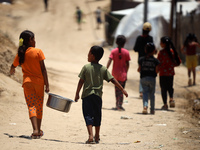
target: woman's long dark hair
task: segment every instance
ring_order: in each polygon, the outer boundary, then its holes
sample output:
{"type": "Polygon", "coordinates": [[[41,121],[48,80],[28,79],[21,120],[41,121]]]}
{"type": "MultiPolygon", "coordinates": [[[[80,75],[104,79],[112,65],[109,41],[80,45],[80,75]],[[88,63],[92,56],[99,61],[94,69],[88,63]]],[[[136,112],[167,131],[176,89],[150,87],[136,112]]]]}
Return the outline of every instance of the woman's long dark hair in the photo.
{"type": "Polygon", "coordinates": [[[122,58],[121,53],[121,48],[123,48],[125,43],[126,43],[126,39],[124,35],[118,35],[117,37],[116,44],[118,45],[119,53],[119,59],[121,59],[122,58]]]}
{"type": "Polygon", "coordinates": [[[23,31],[20,35],[19,39],[23,40],[22,41],[21,45],[19,45],[18,52],[19,59],[19,63],[20,65],[24,63],[25,57],[25,53],[28,48],[29,47],[30,47],[29,43],[30,39],[33,39],[34,37],[34,33],[28,30],[23,31]]]}
{"type": "Polygon", "coordinates": [[[172,61],[178,65],[180,65],[180,63],[181,63],[177,52],[170,38],[166,36],[161,38],[161,42],[165,44],[166,45],[165,49],[166,49],[169,56],[172,61]],[[172,49],[174,53],[174,58],[173,55],[170,49],[172,49]]]}
{"type": "Polygon", "coordinates": [[[189,43],[193,41],[198,42],[197,39],[196,35],[195,34],[189,33],[187,36],[185,42],[184,40],[184,45],[186,48],[189,44],[189,43]]]}

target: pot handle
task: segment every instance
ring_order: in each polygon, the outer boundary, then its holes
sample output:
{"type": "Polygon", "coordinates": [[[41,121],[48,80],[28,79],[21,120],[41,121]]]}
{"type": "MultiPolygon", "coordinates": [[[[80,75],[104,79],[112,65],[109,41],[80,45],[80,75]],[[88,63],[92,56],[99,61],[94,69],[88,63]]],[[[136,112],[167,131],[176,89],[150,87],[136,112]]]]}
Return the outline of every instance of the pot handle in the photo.
{"type": "Polygon", "coordinates": [[[49,94],[50,93],[45,91],[45,92],[48,96],[49,94]]]}

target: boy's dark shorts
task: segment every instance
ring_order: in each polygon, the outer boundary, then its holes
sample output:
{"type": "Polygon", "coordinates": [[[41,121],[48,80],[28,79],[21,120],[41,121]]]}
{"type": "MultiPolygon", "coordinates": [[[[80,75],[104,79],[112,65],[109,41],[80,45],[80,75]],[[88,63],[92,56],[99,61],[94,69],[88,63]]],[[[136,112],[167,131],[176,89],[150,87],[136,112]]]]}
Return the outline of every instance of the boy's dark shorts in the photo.
{"type": "Polygon", "coordinates": [[[84,118],[87,126],[90,125],[96,126],[100,126],[101,124],[101,120],[102,112],[101,114],[102,105],[102,101],[101,97],[98,96],[94,94],[90,95],[82,99],[83,100],[82,103],[82,109],[84,118]]]}
{"type": "Polygon", "coordinates": [[[100,17],[97,17],[97,21],[98,23],[102,23],[102,22],[100,17]]]}

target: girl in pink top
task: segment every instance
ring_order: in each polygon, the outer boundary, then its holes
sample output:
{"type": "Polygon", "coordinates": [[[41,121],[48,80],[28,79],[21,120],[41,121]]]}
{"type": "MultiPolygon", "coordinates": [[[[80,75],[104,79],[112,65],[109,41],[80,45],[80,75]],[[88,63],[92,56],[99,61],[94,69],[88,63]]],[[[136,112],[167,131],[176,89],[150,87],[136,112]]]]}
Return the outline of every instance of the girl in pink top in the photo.
{"type": "MultiPolygon", "coordinates": [[[[129,68],[129,64],[130,58],[129,51],[123,48],[126,41],[126,40],[125,36],[121,35],[118,35],[116,42],[116,43],[118,46],[118,47],[112,50],[107,64],[107,67],[108,69],[113,59],[113,65],[112,74],[116,80],[120,83],[123,88],[125,87],[125,85],[127,78],[127,73],[129,68]]],[[[115,87],[116,105],[115,110],[126,110],[122,107],[123,101],[123,94],[115,85],[115,87]]]]}

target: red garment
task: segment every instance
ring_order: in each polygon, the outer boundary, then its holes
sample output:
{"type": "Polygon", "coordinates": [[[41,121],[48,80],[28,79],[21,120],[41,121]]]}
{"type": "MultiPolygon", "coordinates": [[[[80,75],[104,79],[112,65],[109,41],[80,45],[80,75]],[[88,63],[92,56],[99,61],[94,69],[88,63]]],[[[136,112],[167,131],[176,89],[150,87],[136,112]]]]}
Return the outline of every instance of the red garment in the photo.
{"type": "Polygon", "coordinates": [[[186,48],[186,55],[196,55],[196,45],[194,44],[189,44],[186,48]]]}
{"type": "MultiPolygon", "coordinates": [[[[164,49],[162,50],[158,53],[158,57],[157,58],[160,62],[159,69],[160,67],[159,72],[160,70],[159,75],[162,76],[171,76],[175,75],[174,67],[177,66],[172,60],[169,56],[167,52],[168,51],[164,49]]],[[[171,51],[174,57],[174,53],[172,49],[171,50],[171,51]]]]}

